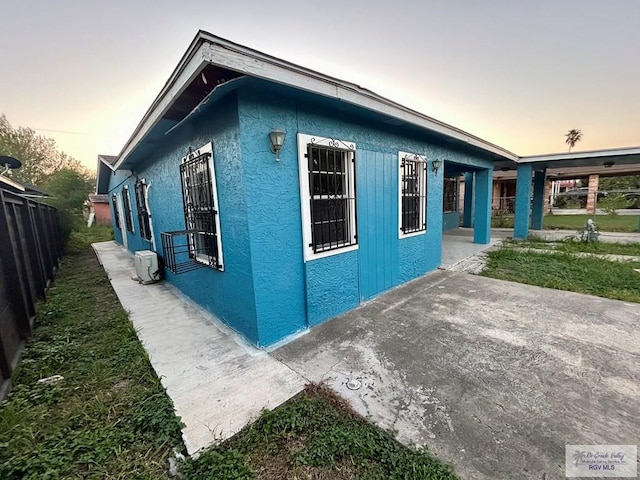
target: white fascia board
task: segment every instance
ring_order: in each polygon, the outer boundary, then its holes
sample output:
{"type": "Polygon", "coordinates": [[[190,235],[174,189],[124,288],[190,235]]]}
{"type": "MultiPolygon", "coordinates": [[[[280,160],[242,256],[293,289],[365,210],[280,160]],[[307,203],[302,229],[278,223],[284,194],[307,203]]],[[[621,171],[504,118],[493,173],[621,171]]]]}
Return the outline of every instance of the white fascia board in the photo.
{"type": "Polygon", "coordinates": [[[396,118],[457,140],[517,162],[518,156],[496,145],[490,143],[403,106],[360,87],[284,61],[213,36],[204,36],[213,43],[205,43],[205,58],[211,63],[256,77],[347,102],[386,115],[396,118]]]}
{"type": "Polygon", "coordinates": [[[207,62],[204,60],[203,53],[206,45],[202,44],[193,52],[188,52],[181,63],[149,109],[136,129],[134,133],[118,156],[118,160],[113,166],[113,170],[117,170],[140,142],[144,137],[162,117],[196,76],[207,62]]]}
{"type": "MultiPolygon", "coordinates": [[[[105,164],[110,170],[115,171],[116,169],[114,166],[102,158],[99,158],[99,160],[100,162],[105,164]]],[[[115,162],[118,163],[120,162],[115,162]]]]}
{"type": "Polygon", "coordinates": [[[544,162],[562,160],[575,160],[598,157],[606,157],[632,155],[640,155],[640,147],[628,147],[624,148],[608,149],[586,151],[561,153],[520,157],[519,163],[529,163],[544,162]]]}
{"type": "Polygon", "coordinates": [[[519,160],[518,156],[498,146],[419,113],[360,87],[285,61],[201,31],[195,37],[186,53],[118,156],[119,158],[112,169],[117,170],[149,131],[157,123],[207,62],[249,75],[343,101],[407,122],[468,144],[497,155],[515,161],[519,160]]]}

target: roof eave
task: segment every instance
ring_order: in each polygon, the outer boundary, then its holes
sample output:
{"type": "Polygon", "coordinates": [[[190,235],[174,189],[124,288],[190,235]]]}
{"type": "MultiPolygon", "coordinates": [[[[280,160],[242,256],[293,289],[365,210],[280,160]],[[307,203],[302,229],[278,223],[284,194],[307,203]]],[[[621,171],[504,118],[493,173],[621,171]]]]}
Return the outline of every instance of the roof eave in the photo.
{"type": "Polygon", "coordinates": [[[111,167],[114,171],[122,166],[129,156],[177,99],[188,85],[207,63],[214,64],[252,76],[353,104],[409,123],[452,139],[463,144],[467,144],[508,160],[517,161],[521,158],[505,149],[392,101],[352,83],[346,82],[229,41],[203,31],[199,31],[160,92],[145,114],[118,156],[118,161],[111,167]]]}

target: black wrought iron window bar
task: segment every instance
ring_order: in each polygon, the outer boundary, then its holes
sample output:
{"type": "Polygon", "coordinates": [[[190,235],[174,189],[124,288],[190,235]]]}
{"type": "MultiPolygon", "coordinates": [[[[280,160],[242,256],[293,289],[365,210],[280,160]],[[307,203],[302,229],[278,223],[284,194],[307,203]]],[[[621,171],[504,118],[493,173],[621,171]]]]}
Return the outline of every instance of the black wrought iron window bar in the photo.
{"type": "Polygon", "coordinates": [[[443,204],[443,212],[448,213],[459,211],[458,210],[457,204],[458,200],[458,180],[454,177],[449,177],[444,179],[443,204]]]}
{"type": "Polygon", "coordinates": [[[128,188],[129,187],[125,186],[122,191],[124,212],[126,229],[131,232],[134,232],[131,206],[131,202],[128,188]]]}
{"type": "Polygon", "coordinates": [[[223,270],[219,248],[217,225],[216,220],[217,212],[213,193],[214,181],[210,164],[213,160],[211,151],[197,152],[190,151],[184,162],[180,165],[185,229],[180,231],[161,232],[165,267],[176,275],[207,266],[219,270],[223,270]]]}
{"type": "Polygon", "coordinates": [[[114,194],[112,194],[112,206],[114,214],[116,228],[121,229],[119,210],[118,209],[117,196],[114,192],[114,194]]]}
{"type": "Polygon", "coordinates": [[[426,177],[427,163],[423,158],[417,155],[407,155],[400,159],[401,191],[401,231],[405,234],[417,232],[426,230],[426,202],[427,196],[426,177]]]}
{"type": "Polygon", "coordinates": [[[150,218],[150,214],[147,207],[146,192],[146,183],[142,180],[138,180],[135,184],[136,203],[137,209],[140,232],[141,237],[147,240],[151,240],[150,218]]]}
{"type": "Polygon", "coordinates": [[[309,193],[311,225],[311,243],[314,253],[322,252],[347,247],[357,243],[356,226],[355,218],[356,214],[355,181],[354,174],[355,154],[353,150],[342,148],[339,142],[333,140],[327,145],[308,144],[307,151],[309,178],[309,193]]]}

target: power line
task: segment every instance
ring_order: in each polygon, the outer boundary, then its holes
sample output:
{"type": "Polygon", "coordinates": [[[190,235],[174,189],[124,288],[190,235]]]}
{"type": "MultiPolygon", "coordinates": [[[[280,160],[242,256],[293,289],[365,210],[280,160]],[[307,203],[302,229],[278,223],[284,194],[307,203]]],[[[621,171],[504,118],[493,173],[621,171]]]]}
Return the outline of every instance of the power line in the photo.
{"type": "Polygon", "coordinates": [[[31,130],[39,131],[52,132],[59,133],[63,133],[77,135],[84,135],[82,136],[88,135],[87,133],[79,132],[67,131],[61,130],[47,129],[31,127],[33,129],[31,130]]]}

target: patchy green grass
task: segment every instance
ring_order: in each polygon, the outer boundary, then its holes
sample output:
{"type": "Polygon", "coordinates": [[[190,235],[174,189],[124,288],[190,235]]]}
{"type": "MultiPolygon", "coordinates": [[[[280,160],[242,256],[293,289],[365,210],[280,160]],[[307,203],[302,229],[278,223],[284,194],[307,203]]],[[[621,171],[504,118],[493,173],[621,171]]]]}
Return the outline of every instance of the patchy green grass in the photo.
{"type": "Polygon", "coordinates": [[[185,480],[216,479],[256,479],[265,480],[288,479],[380,479],[453,480],[457,478],[450,467],[442,464],[423,450],[411,449],[401,445],[389,434],[371,425],[352,411],[345,402],[324,386],[312,385],[290,402],[272,411],[264,413],[256,422],[222,445],[208,450],[195,460],[186,460],[180,466],[185,480]]]}
{"type": "Polygon", "coordinates": [[[87,241],[109,239],[109,229],[88,229],[72,234],[63,263],[47,301],[39,304],[34,335],[24,350],[21,362],[13,379],[14,389],[0,409],[0,476],[3,480],[18,479],[70,479],[163,478],[167,467],[167,459],[175,447],[182,448],[179,419],[174,415],[172,406],[152,368],[125,311],[121,308],[104,272],[87,241]],[[65,378],[54,384],[42,384],[37,380],[60,374],[65,378]]]}
{"type": "Polygon", "coordinates": [[[576,230],[585,227],[588,218],[594,218],[598,231],[613,232],[638,232],[638,223],[639,217],[634,215],[600,215],[593,217],[586,215],[557,215],[553,214],[544,216],[544,229],[561,229],[576,230]]]}
{"type": "MultiPolygon", "coordinates": [[[[577,257],[564,252],[550,254],[527,251],[507,247],[488,253],[487,265],[480,275],[545,287],[640,303],[640,273],[633,270],[640,268],[640,262],[615,262],[593,257],[577,257]]],[[[521,246],[529,246],[524,242],[521,246]]]]}
{"type": "MultiPolygon", "coordinates": [[[[120,306],[104,272],[95,259],[90,243],[112,238],[110,228],[84,228],[72,234],[67,247],[67,255],[46,303],[39,305],[35,334],[25,349],[20,366],[14,377],[14,390],[0,408],[0,479],[148,479],[167,478],[167,462],[174,448],[182,449],[179,419],[174,415],[171,403],[154,372],[127,316],[120,306]],[[36,383],[39,379],[61,374],[65,379],[53,384],[36,383]]],[[[367,422],[352,411],[345,402],[324,386],[309,386],[303,393],[275,410],[264,412],[259,419],[230,440],[203,452],[196,460],[186,459],[179,464],[185,480],[278,479],[379,479],[456,480],[451,467],[442,464],[425,451],[403,447],[392,436],[367,422]]]]}
{"type": "MultiPolygon", "coordinates": [[[[544,229],[557,229],[576,230],[585,227],[588,218],[594,218],[599,231],[612,232],[638,232],[638,226],[639,216],[629,215],[599,215],[595,217],[584,215],[563,215],[549,214],[544,216],[544,229]]],[[[492,217],[492,228],[513,228],[514,224],[514,217],[510,214],[509,216],[492,217]]]]}
{"type": "Polygon", "coordinates": [[[525,241],[513,241],[513,240],[502,242],[506,247],[510,246],[524,248],[549,249],[559,252],[570,253],[610,254],[617,255],[640,256],[640,243],[620,243],[598,242],[587,242],[571,240],[557,241],[550,241],[534,237],[530,237],[525,241]]]}

